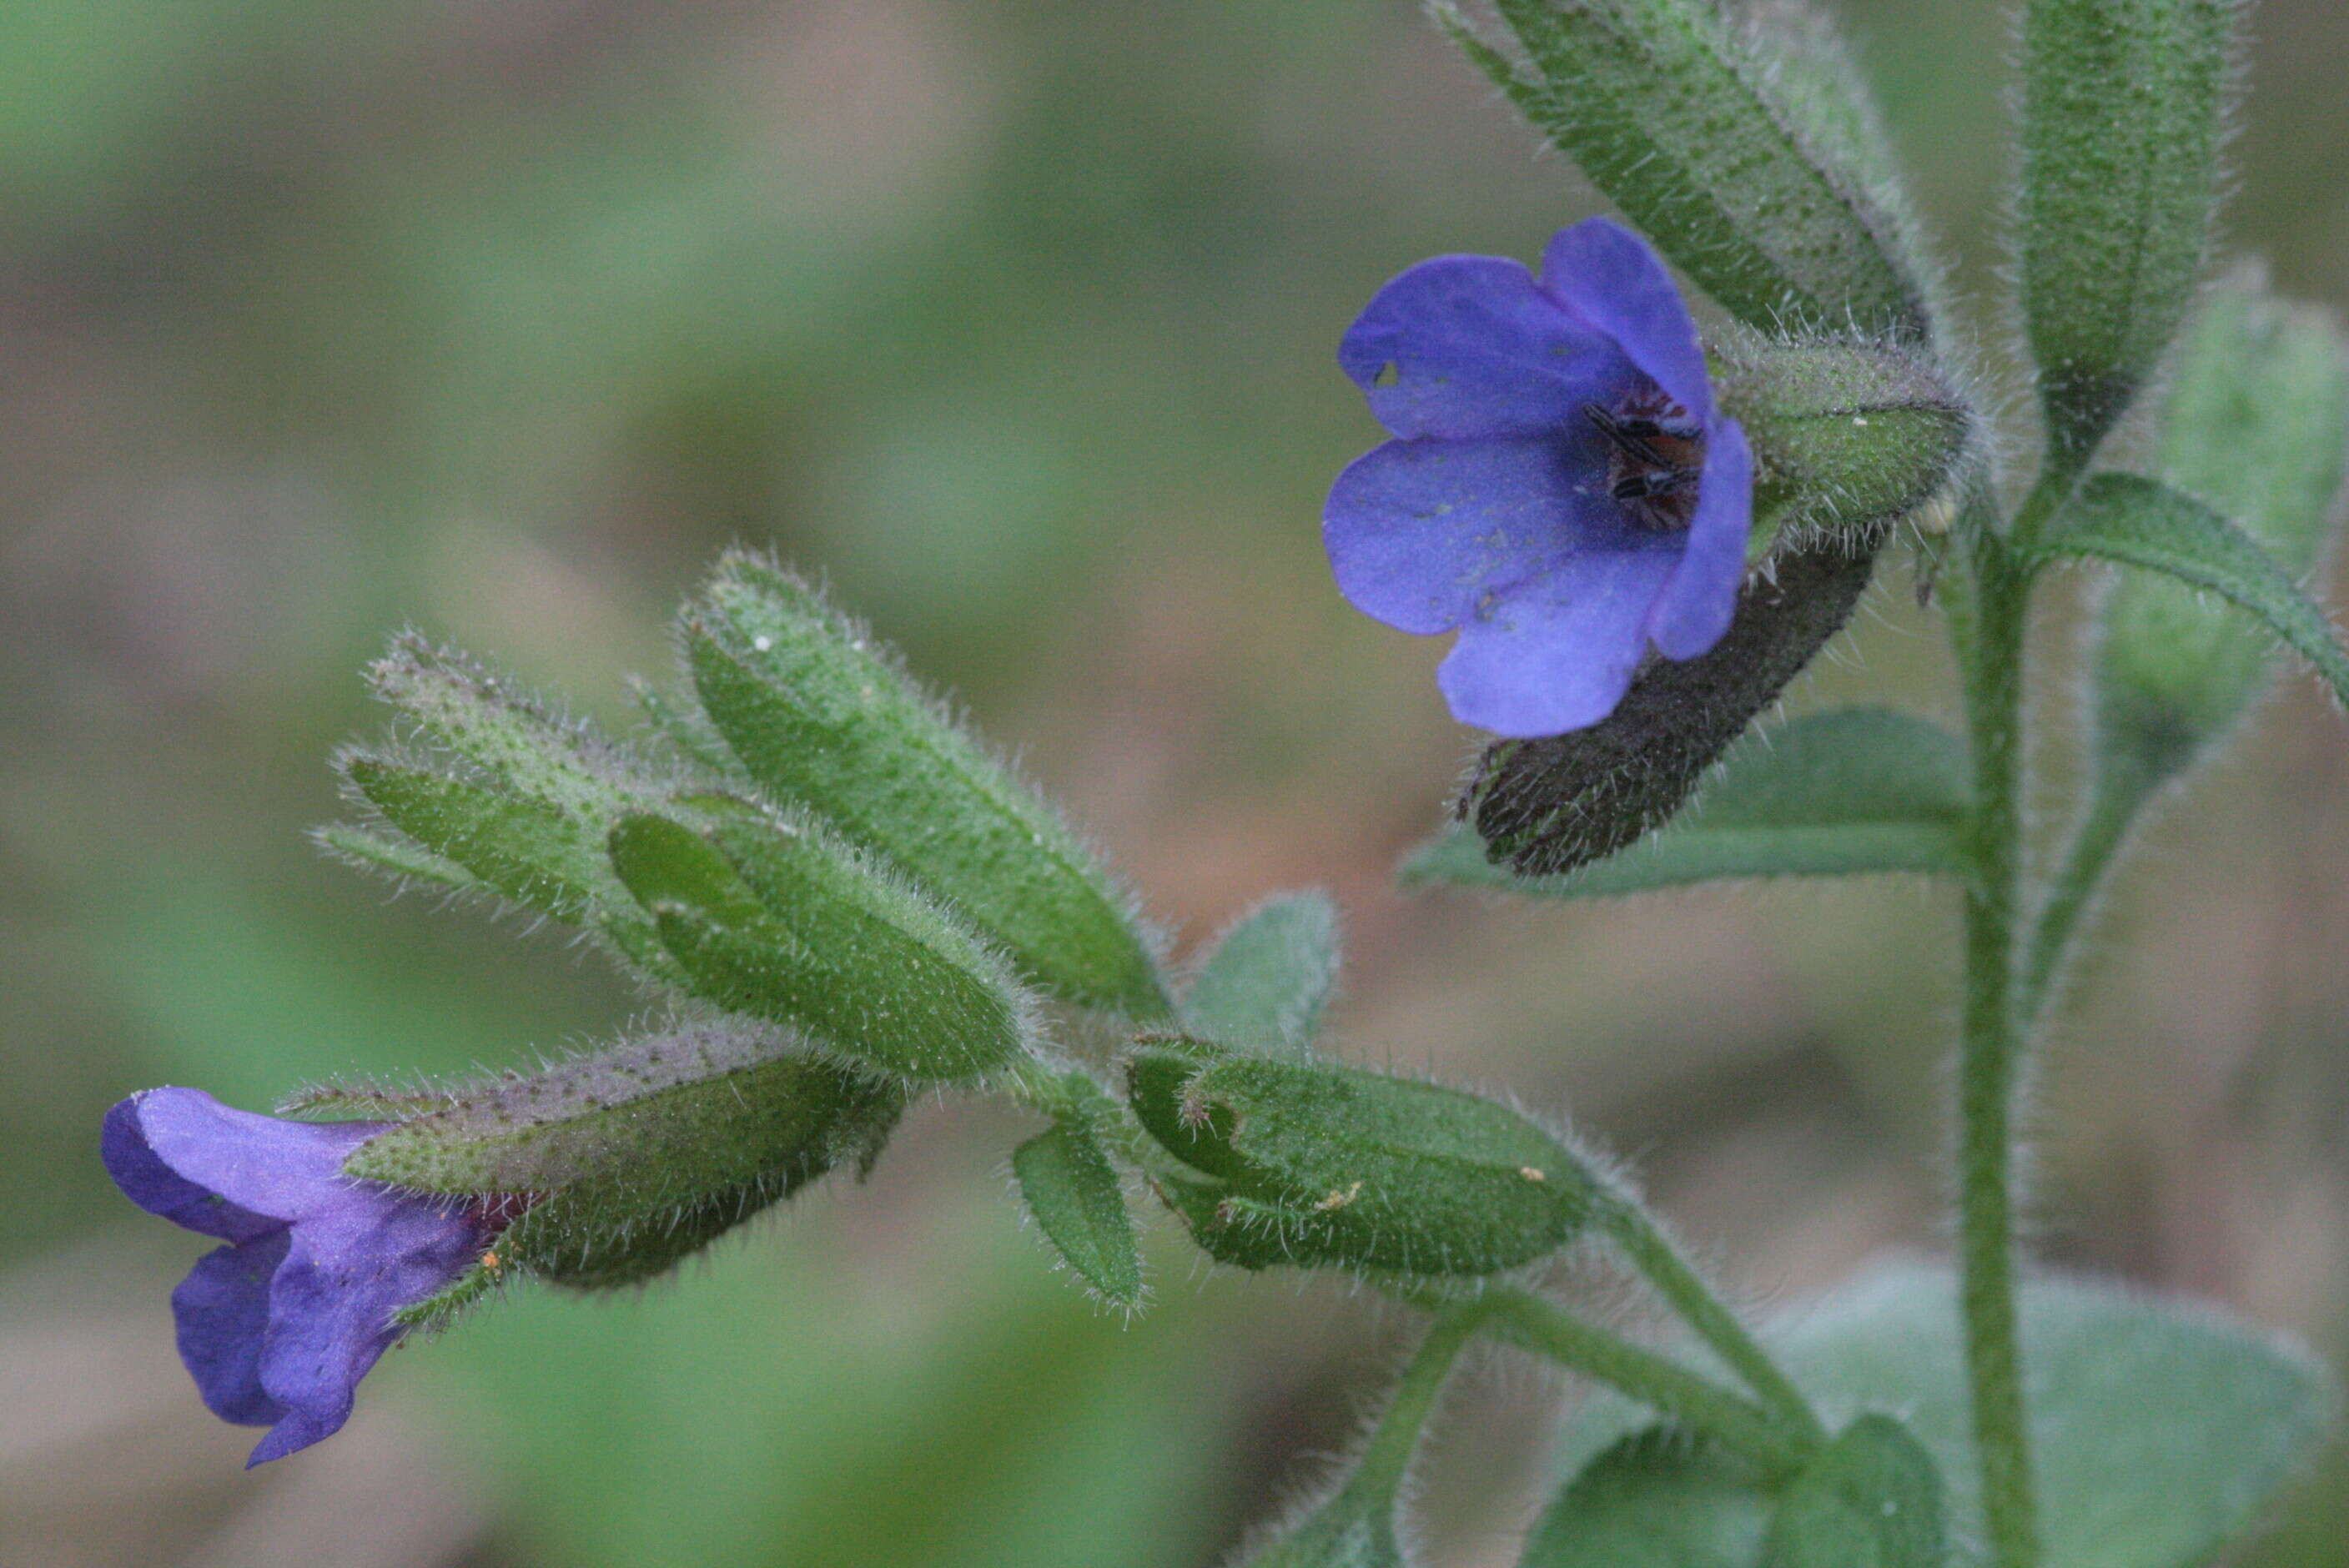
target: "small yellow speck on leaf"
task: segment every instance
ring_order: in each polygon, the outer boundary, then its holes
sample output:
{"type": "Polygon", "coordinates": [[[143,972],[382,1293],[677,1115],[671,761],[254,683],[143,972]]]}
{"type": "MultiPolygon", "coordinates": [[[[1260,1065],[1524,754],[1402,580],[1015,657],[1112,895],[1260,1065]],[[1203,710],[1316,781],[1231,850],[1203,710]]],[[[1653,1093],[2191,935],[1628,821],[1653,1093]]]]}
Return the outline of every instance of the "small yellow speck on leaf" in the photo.
{"type": "Polygon", "coordinates": [[[1315,1205],[1317,1212],[1330,1212],[1347,1206],[1361,1193],[1363,1183],[1357,1180],[1343,1191],[1333,1190],[1322,1200],[1315,1205]]]}

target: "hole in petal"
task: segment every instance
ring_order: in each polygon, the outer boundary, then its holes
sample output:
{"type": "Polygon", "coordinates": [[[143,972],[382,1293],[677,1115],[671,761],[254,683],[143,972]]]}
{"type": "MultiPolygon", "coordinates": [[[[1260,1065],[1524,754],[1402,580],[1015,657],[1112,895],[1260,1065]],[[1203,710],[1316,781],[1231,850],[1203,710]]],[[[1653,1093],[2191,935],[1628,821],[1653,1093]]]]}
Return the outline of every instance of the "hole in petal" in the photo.
{"type": "Polygon", "coordinates": [[[1381,366],[1372,378],[1371,386],[1376,388],[1386,388],[1398,385],[1401,379],[1401,371],[1398,362],[1389,361],[1381,366]]]}

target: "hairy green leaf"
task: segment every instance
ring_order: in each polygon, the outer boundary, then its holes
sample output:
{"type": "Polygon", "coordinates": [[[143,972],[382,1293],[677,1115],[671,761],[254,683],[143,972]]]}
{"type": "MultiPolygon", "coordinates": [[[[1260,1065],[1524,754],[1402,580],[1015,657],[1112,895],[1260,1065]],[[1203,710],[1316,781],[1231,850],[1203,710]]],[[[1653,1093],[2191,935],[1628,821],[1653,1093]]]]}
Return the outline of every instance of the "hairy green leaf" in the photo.
{"type": "Polygon", "coordinates": [[[564,718],[526,689],[455,653],[434,648],[414,633],[397,637],[388,654],[369,667],[368,677],[378,696],[409,714],[440,744],[510,791],[550,803],[582,820],[602,823],[646,793],[627,756],[585,723],[564,718]]]}
{"type": "Polygon", "coordinates": [[[1736,334],[1711,346],[1711,369],[1721,407],[1743,424],[1755,461],[1754,500],[1755,525],[1748,559],[1761,560],[1784,542],[1843,534],[1915,511],[1943,490],[1975,437],[1973,411],[1921,347],[1808,339],[1790,342],[1736,334]]]}
{"type": "Polygon", "coordinates": [[[760,559],[730,554],[683,621],[682,637],[696,687],[711,723],[760,788],[820,813],[848,840],[885,858],[998,942],[1038,986],[1071,1000],[1154,1019],[1169,1012],[1154,962],[1121,890],[1056,813],[991,757],[876,650],[869,633],[833,610],[811,587],[760,559]]]}
{"type": "Polygon", "coordinates": [[[1888,1416],[1870,1413],[1856,1419],[1806,1464],[1779,1498],[1763,1553],[1761,1568],[1943,1568],[1947,1557],[1941,1480],[1931,1454],[1897,1421],[1888,1416]]]}
{"type": "Polygon", "coordinates": [[[1673,1428],[1651,1428],[1621,1438],[1574,1473],[1547,1507],[1528,1539],[1519,1568],[1754,1568],[1771,1515],[1771,1502],[1749,1466],[1673,1428]]]}
{"type": "MultiPolygon", "coordinates": [[[[2329,1428],[2334,1398],[2323,1368],[2302,1352],[2202,1308],[2168,1304],[2108,1284],[2044,1277],[2026,1281],[2021,1295],[2023,1339],[2031,1370],[2032,1418],[2047,1568],[2198,1568],[2252,1528],[2277,1491],[2305,1463],[2329,1428]]],[[[1961,1539],[1980,1532],[1978,1485],[1954,1280],[1946,1270],[1906,1262],[1880,1265],[1826,1300],[1787,1312],[1764,1328],[1764,1340],[1831,1422],[1892,1409],[1937,1462],[1946,1488],[1950,1534],[1961,1539]]],[[[1571,1425],[1561,1450],[1562,1473],[1570,1473],[1653,1420],[1643,1408],[1610,1397],[1592,1400],[1571,1425]]]]}
{"type": "Polygon", "coordinates": [[[1219,936],[1185,995],[1181,1010],[1187,1028],[1194,1034],[1243,1049],[1273,1049],[1302,1054],[1309,1051],[1339,975],[1340,958],[1340,914],[1327,893],[1315,890],[1269,898],[1233,923],[1219,936]]]}
{"type": "Polygon", "coordinates": [[[1051,1128],[1019,1146],[1011,1157],[1014,1172],[1030,1212],[1069,1265],[1111,1305],[1129,1310],[1140,1304],[1143,1284],[1135,1231],[1118,1175],[1088,1118],[1079,1115],[1060,1118],[1051,1128]]]}
{"type": "Polygon", "coordinates": [[[398,837],[348,824],[327,824],[311,830],[314,842],[333,856],[353,865],[404,881],[409,879],[461,889],[481,887],[480,880],[460,864],[398,837]]]}
{"type": "Polygon", "coordinates": [[[2021,222],[2022,299],[2054,447],[2083,461],[2148,379],[2183,316],[2199,277],[2218,196],[2218,152],[2223,131],[2240,0],[2030,0],[2023,12],[2021,222]]]}
{"type": "Polygon", "coordinates": [[[667,816],[634,812],[613,830],[609,851],[617,874],[655,920],[662,945],[679,966],[687,988],[718,1006],[786,1024],[823,1047],[916,1080],[965,1078],[1001,1066],[1025,1050],[1031,1024],[1028,1002],[1001,962],[936,904],[877,871],[813,822],[757,821],[739,815],[705,831],[667,816]]]}
{"type": "Polygon", "coordinates": [[[679,755],[719,779],[748,781],[748,777],[691,692],[675,693],[640,677],[630,678],[630,692],[652,728],[679,755]]]}
{"type": "Polygon", "coordinates": [[[407,768],[362,754],[347,758],[342,769],[347,780],[386,820],[428,849],[462,866],[486,885],[525,906],[574,923],[585,923],[597,907],[602,887],[625,895],[611,875],[597,830],[550,803],[500,793],[419,769],[407,768]]]}
{"type": "MultiPolygon", "coordinates": [[[[2255,274],[2240,273],[2208,296],[2182,346],[2164,405],[2158,450],[2158,476],[2174,489],[2207,500],[2270,553],[2284,573],[2298,580],[2313,568],[2327,532],[2349,446],[2349,362],[2339,329],[2325,313],[2273,299],[2255,274]]],[[[2095,686],[2099,750],[2127,775],[2156,782],[2180,771],[2206,744],[2224,734],[2268,682],[2275,654],[2273,637],[2208,593],[2148,574],[2130,574],[2115,584],[2103,607],[2095,686]]]]}
{"type": "Polygon", "coordinates": [[[1926,720],[1879,707],[1855,707],[1810,716],[1743,738],[1725,755],[1718,775],[1682,814],[1646,840],[1605,860],[1561,876],[1521,877],[1488,861],[1480,840],[1465,826],[1449,830],[1412,854],[1400,870],[1406,885],[1435,884],[1497,888],[1545,898],[1612,896],[1724,878],[1954,872],[1962,865],[1961,834],[1971,790],[1963,743],[1926,720]]]}
{"type": "Polygon", "coordinates": [[[1457,10],[1439,5],[1437,17],[1521,110],[1682,270],[1733,315],[1764,330],[1861,335],[1885,332],[1921,338],[1929,329],[1923,290],[1903,250],[1903,224],[1875,193],[1889,180],[1889,160],[1855,146],[1879,134],[1852,92],[1825,93],[1816,72],[1790,74],[1791,94],[1778,90],[1765,48],[1733,27],[1710,0],[1498,0],[1497,11],[1512,36],[1503,47],[1480,36],[1457,10]]]}
{"type": "Polygon", "coordinates": [[[2067,555],[2095,557],[2154,571],[2222,597],[2262,622],[2277,638],[2313,665],[2339,700],[2349,703],[2349,653],[2344,653],[2337,630],[2319,606],[2258,542],[2202,502],[2149,478],[2106,472],[2092,478],[2057,520],[2038,551],[2043,557],[2067,555]]]}

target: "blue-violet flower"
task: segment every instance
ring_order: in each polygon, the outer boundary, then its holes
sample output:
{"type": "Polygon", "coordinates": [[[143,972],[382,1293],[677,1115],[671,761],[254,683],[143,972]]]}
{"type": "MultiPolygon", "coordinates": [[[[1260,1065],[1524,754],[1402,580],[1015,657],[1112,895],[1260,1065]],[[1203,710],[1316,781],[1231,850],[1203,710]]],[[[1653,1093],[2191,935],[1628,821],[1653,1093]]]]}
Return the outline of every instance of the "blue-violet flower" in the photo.
{"type": "Polygon", "coordinates": [[[172,1295],[179,1350],[208,1408],[227,1422],[270,1426],[247,1463],[274,1460],[331,1436],[347,1420],[356,1386],[400,1332],[391,1315],[443,1289],[475,1262],[492,1232],[487,1216],[429,1197],[344,1177],[339,1169],[351,1150],[390,1124],[379,1122],[298,1123],[233,1109],[197,1089],[166,1088],[147,1091],[115,1105],[105,1119],[102,1146],[105,1166],[126,1195],[147,1211],[229,1243],[202,1257],[172,1295]]]}
{"type": "Polygon", "coordinates": [[[1752,460],[1743,429],[1716,407],[1693,322],[1662,263],[1643,241],[1614,222],[1593,218],[1557,233],[1546,248],[1540,278],[1511,258],[1451,254],[1414,264],[1383,287],[1343,338],[1339,359],[1393,438],[1355,461],[1336,480],[1325,511],[1324,540],[1341,593],[1360,611],[1407,633],[1461,633],[1437,679],[1455,717],[1511,738],[1542,737],[1591,726],[1616,708],[1651,645],[1667,658],[1689,660],[1713,649],[1728,629],[1744,574],[1752,507],[1752,460]]]}

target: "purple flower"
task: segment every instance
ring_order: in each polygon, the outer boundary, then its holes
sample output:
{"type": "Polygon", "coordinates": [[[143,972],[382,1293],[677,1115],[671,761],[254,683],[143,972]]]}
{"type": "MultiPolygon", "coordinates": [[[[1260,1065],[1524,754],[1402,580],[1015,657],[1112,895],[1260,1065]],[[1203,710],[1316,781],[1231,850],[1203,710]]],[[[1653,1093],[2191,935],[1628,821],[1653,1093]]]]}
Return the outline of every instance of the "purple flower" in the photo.
{"type": "Polygon", "coordinates": [[[249,1466],[284,1456],[334,1434],[351,1413],[355,1387],[400,1332],[390,1315],[448,1285],[477,1258],[489,1235],[481,1218],[440,1201],[342,1176],[340,1168],[348,1152],[389,1124],[378,1122],[298,1123],[233,1109],[197,1089],[166,1088],[147,1091],[113,1106],[104,1123],[102,1148],[107,1169],[127,1196],[150,1212],[229,1243],[202,1257],[172,1295],[179,1349],[208,1408],[227,1422],[272,1427],[251,1454],[249,1466]]]}
{"type": "Polygon", "coordinates": [[[1538,280],[1514,259],[1454,254],[1417,263],[1384,286],[1344,337],[1339,358],[1393,438],[1351,464],[1335,483],[1325,511],[1324,542],[1342,593],[1360,611],[1408,633],[1461,633],[1437,677],[1455,717],[1508,737],[1535,738],[1589,727],[1615,709],[1651,644],[1665,657],[1688,660],[1713,649],[1728,629],[1743,575],[1751,511],[1752,461],[1743,429],[1716,408],[1693,323],[1662,263],[1642,240],[1611,221],[1592,218],[1553,237],[1538,280]]]}

